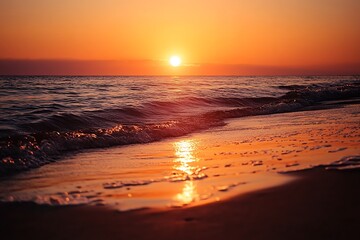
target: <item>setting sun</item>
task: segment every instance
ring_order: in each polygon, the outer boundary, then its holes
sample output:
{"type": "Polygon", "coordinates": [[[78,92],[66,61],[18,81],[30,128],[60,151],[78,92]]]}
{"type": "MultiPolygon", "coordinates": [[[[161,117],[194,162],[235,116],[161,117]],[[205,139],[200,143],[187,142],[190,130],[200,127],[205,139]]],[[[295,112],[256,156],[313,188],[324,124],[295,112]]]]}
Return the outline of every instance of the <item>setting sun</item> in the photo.
{"type": "Polygon", "coordinates": [[[0,235],[2,239],[66,239],[72,236],[78,240],[132,238],[140,240],[155,238],[159,240],[178,239],[255,239],[284,240],[296,238],[307,239],[359,239],[360,213],[360,93],[360,0],[167,0],[87,0],[0,0],[0,235]]]}
{"type": "Polygon", "coordinates": [[[172,56],[169,61],[170,65],[174,67],[177,67],[181,65],[181,58],[177,56],[172,56]]]}

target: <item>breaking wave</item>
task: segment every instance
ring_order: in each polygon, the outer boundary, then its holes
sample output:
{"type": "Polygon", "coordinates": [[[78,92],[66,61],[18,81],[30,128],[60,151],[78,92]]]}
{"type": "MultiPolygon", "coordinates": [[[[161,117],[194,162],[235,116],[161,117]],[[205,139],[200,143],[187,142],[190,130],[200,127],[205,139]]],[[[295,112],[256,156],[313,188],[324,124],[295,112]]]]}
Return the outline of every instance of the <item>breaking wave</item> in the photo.
{"type": "Polygon", "coordinates": [[[217,126],[223,125],[225,119],[249,116],[289,112],[302,110],[310,106],[319,106],[322,102],[355,98],[360,96],[360,86],[359,81],[342,85],[312,85],[304,86],[300,85],[280,86],[279,88],[289,90],[285,94],[279,97],[260,97],[234,98],[218,97],[214,98],[196,97],[178,99],[174,101],[152,101],[139,106],[83,112],[79,114],[66,113],[54,115],[37,122],[22,123],[19,130],[0,135],[0,174],[6,174],[37,167],[56,160],[66,153],[73,151],[94,148],[101,148],[121,145],[146,143],[183,135],[217,126]]]}

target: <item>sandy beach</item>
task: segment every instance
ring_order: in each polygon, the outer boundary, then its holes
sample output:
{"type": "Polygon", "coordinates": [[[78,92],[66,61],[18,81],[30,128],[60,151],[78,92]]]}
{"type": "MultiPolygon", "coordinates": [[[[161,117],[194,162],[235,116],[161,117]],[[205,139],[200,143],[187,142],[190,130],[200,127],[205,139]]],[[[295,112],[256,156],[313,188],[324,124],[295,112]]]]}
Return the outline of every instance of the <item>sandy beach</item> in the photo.
{"type": "Polygon", "coordinates": [[[148,209],[125,212],[117,212],[105,207],[89,207],[85,206],[63,207],[56,207],[40,206],[33,204],[1,204],[1,234],[4,239],[130,239],[357,239],[359,222],[360,206],[360,190],[355,183],[360,181],[360,175],[358,170],[342,172],[338,171],[327,171],[322,168],[318,168],[290,174],[298,179],[285,185],[264,190],[232,198],[226,201],[191,208],[179,209],[168,211],[156,211],[148,209]]]}

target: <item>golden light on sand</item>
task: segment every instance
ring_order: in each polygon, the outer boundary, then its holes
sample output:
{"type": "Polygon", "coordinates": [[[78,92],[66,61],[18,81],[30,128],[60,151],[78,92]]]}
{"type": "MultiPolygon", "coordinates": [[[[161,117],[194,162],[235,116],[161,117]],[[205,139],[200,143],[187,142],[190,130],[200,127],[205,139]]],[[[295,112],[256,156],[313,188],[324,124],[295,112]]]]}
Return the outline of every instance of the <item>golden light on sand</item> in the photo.
{"type": "Polygon", "coordinates": [[[171,66],[176,67],[180,66],[181,64],[181,58],[178,56],[172,56],[171,58],[170,56],[169,62],[171,66]]]}

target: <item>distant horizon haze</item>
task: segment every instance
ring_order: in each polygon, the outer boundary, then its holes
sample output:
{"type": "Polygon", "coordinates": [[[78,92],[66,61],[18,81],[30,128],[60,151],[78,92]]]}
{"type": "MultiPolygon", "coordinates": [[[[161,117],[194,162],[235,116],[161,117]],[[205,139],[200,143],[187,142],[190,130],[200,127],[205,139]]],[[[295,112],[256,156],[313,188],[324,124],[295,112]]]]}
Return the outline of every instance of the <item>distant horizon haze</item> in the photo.
{"type": "Polygon", "coordinates": [[[172,75],[185,76],[190,75],[209,76],[224,76],[228,75],[232,76],[236,75],[241,76],[261,76],[314,75],[360,75],[360,64],[342,64],[306,66],[282,66],[239,64],[217,64],[211,63],[197,64],[185,64],[179,67],[175,68],[168,65],[167,61],[137,60],[86,60],[64,59],[39,59],[35,60],[23,59],[0,59],[0,75],[98,75],[128,75],[132,76],[137,75],[151,76],[172,75]]]}

